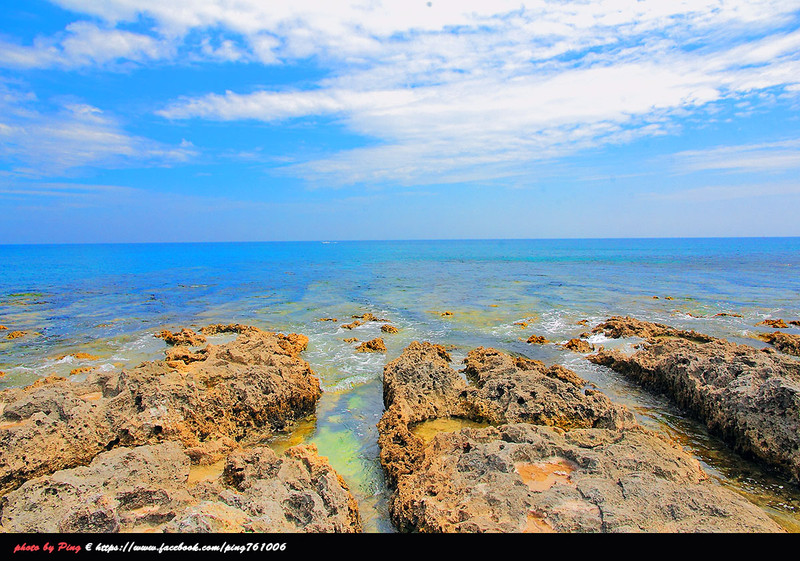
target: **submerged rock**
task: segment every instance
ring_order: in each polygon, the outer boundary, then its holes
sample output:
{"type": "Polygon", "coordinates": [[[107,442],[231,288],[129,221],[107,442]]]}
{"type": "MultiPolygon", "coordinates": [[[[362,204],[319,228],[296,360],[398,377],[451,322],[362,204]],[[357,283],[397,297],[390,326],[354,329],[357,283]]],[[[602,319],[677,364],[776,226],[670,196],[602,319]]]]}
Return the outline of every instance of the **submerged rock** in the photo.
{"type": "Polygon", "coordinates": [[[573,338],[563,345],[564,348],[570,350],[580,353],[589,353],[594,351],[594,346],[586,341],[578,338],[573,338]]]}
{"type": "Polygon", "coordinates": [[[612,403],[603,393],[585,388],[585,382],[568,369],[510,355],[494,349],[478,348],[469,353],[463,374],[472,381],[471,385],[452,369],[434,345],[414,342],[384,368],[385,412],[378,426],[382,465],[395,492],[389,506],[394,523],[402,531],[444,532],[729,531],[781,531],[762,511],[734,493],[712,483],[692,457],[665,438],[639,427],[629,409],[612,403]],[[450,417],[488,422],[495,426],[440,433],[427,443],[413,432],[413,426],[423,421],[450,417]]]}
{"type": "Polygon", "coordinates": [[[280,458],[270,448],[260,447],[229,455],[221,477],[189,486],[190,458],[178,442],[167,442],[159,444],[117,449],[98,455],[88,466],[65,470],[29,481],[2,499],[2,524],[5,530],[13,532],[82,532],[157,531],[190,533],[211,532],[355,532],[361,529],[357,506],[346,485],[325,458],[319,456],[314,445],[291,448],[280,458]]]}
{"type": "Polygon", "coordinates": [[[355,351],[364,353],[367,352],[379,352],[383,353],[387,352],[384,342],[381,338],[376,338],[362,343],[356,347],[355,351]]]}
{"type": "Polygon", "coordinates": [[[756,324],[757,327],[763,325],[768,326],[774,328],[786,329],[788,327],[785,322],[781,319],[766,319],[756,324]]]}
{"type": "Polygon", "coordinates": [[[3,390],[0,394],[0,493],[14,489],[29,479],[64,469],[86,464],[99,453],[120,446],[152,444],[175,439],[183,444],[194,463],[210,463],[250,440],[261,440],[313,411],[321,392],[318,380],[307,363],[297,355],[307,345],[307,338],[298,334],[283,335],[253,329],[240,329],[236,340],[222,345],[210,345],[194,357],[186,347],[175,347],[165,361],[146,362],[135,368],[118,373],[91,373],[85,382],[77,383],[55,378],[41,380],[29,387],[3,390]]]}
{"type": "Polygon", "coordinates": [[[690,414],[706,424],[709,430],[730,444],[735,451],[747,457],[760,460],[786,474],[796,481],[800,478],[800,362],[772,351],[768,352],[704,335],[637,321],[635,330],[615,329],[618,334],[658,333],[646,340],[634,354],[627,355],[617,350],[607,351],[588,357],[592,362],[606,366],[634,379],[645,386],[665,393],[690,414]]]}
{"type": "Polygon", "coordinates": [[[549,342],[544,336],[536,335],[532,335],[527,339],[527,343],[532,344],[537,344],[541,345],[546,344],[549,342]]]}
{"type": "Polygon", "coordinates": [[[779,332],[776,331],[770,334],[761,334],[757,335],[758,338],[772,345],[780,351],[791,355],[800,356],[800,335],[790,334],[779,332]]]}

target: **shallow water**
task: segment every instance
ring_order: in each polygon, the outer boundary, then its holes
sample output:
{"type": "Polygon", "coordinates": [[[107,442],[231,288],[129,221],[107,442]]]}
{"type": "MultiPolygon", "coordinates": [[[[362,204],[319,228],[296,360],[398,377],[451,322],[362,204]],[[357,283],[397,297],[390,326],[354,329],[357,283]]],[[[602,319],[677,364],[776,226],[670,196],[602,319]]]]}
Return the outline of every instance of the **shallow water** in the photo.
{"type": "MultiPolygon", "coordinates": [[[[0,333],[0,387],[19,386],[51,374],[77,378],[87,374],[70,372],[84,368],[114,370],[162,357],[165,344],[152,333],[220,322],[248,323],[268,330],[305,333],[311,340],[303,355],[319,377],[324,391],[315,415],[272,443],[277,451],[303,441],[313,442],[345,479],[358,500],[367,532],[389,532],[388,495],[378,459],[376,424],[382,413],[382,367],[413,340],[427,340],[449,346],[455,369],[472,347],[489,346],[570,368],[616,400],[629,406],[644,425],[669,435],[697,457],[713,477],[749,497],[792,531],[800,529],[800,491],[790,484],[729,452],[728,448],[660,396],[649,393],[607,369],[558,346],[612,315],[630,315],[761,347],[766,345],[752,336],[772,329],[754,326],[764,318],[800,319],[800,238],[726,240],[599,240],[181,244],[47,246],[0,246],[0,323],[9,329],[0,333]],[[368,322],[349,331],[340,327],[365,311],[387,319],[400,330],[397,334],[380,333],[380,323],[368,322]],[[356,353],[349,336],[363,341],[382,336],[388,353],[356,353]],[[531,334],[543,335],[554,344],[530,345],[525,342],[531,334]],[[13,330],[28,331],[26,336],[8,341],[6,334],[13,330]],[[94,358],[67,356],[79,352],[90,353],[94,358]],[[718,313],[736,313],[742,316],[711,317],[718,313]],[[339,322],[317,321],[328,316],[339,322]]],[[[593,336],[591,342],[604,345],[630,344],[593,336]]]]}

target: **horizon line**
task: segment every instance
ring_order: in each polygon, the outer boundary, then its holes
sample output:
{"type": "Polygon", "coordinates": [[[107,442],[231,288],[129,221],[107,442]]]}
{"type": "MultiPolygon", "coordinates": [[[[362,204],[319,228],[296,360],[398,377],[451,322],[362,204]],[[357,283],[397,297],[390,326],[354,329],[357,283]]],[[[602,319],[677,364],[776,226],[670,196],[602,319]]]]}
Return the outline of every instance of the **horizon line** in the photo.
{"type": "Polygon", "coordinates": [[[416,238],[394,239],[308,239],[286,240],[229,240],[207,241],[142,241],[76,242],[34,242],[0,243],[0,247],[31,246],[68,246],[91,245],[171,245],[222,244],[300,243],[395,243],[399,242],[486,241],[592,241],[615,240],[711,240],[734,239],[750,240],[755,239],[800,239],[800,235],[788,236],[766,236],[647,236],[625,237],[621,236],[599,237],[564,237],[542,238],[416,238]]]}

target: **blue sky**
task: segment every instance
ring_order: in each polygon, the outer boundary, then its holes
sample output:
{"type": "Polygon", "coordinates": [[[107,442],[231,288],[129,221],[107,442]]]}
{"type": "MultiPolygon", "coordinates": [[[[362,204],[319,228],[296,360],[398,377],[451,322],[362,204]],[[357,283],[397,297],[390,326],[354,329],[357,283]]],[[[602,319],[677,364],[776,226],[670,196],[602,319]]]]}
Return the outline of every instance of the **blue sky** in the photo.
{"type": "Polygon", "coordinates": [[[798,236],[800,227],[800,2],[783,0],[430,1],[385,2],[218,0],[28,0],[5,4],[0,19],[0,243],[300,240],[358,239],[746,236],[798,236]]]}

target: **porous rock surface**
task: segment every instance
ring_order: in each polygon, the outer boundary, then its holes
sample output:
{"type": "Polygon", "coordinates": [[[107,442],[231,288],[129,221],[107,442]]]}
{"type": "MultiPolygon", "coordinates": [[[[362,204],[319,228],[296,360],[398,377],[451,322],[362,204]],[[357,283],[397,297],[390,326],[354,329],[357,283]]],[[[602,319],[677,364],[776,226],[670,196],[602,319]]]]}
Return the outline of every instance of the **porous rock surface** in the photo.
{"type": "Polygon", "coordinates": [[[165,442],[160,444],[116,449],[98,455],[89,465],[58,472],[31,480],[2,498],[2,525],[7,532],[92,532],[155,531],[188,533],[215,532],[360,532],[360,521],[355,502],[347,487],[325,458],[318,456],[313,446],[296,446],[279,458],[269,447],[259,447],[234,453],[228,456],[222,476],[189,486],[190,458],[178,442],[165,442]]]}
{"type": "Polygon", "coordinates": [[[448,365],[449,357],[441,346],[414,342],[384,368],[384,398],[386,410],[379,424],[380,458],[394,492],[390,507],[392,519],[401,531],[446,532],[778,531],[779,527],[759,509],[732,492],[710,482],[697,461],[668,439],[639,427],[630,411],[611,402],[604,394],[584,387],[584,381],[568,369],[509,355],[498,350],[479,348],[469,353],[463,373],[472,385],[448,365]],[[469,428],[440,433],[427,443],[413,431],[419,422],[453,416],[492,424],[484,428],[469,428]]]}
{"type": "Polygon", "coordinates": [[[8,389],[0,392],[0,493],[15,489],[27,480],[60,470],[88,464],[99,453],[120,446],[135,446],[173,440],[183,443],[194,463],[213,463],[241,444],[262,439],[313,411],[321,392],[318,380],[307,363],[298,356],[308,339],[297,334],[283,335],[249,328],[241,330],[235,341],[220,345],[209,345],[199,353],[190,352],[187,346],[168,349],[168,359],[149,362],[119,373],[91,373],[85,382],[73,382],[54,377],[41,380],[29,387],[8,389]]]}
{"type": "Polygon", "coordinates": [[[684,331],[628,318],[615,317],[596,328],[611,336],[637,336],[646,339],[631,356],[618,350],[604,351],[588,357],[594,363],[604,365],[670,397],[682,408],[707,425],[708,429],[728,442],[736,452],[761,461],[796,480],[800,479],[800,361],[768,349],[757,349],[690,331],[684,331]]]}

